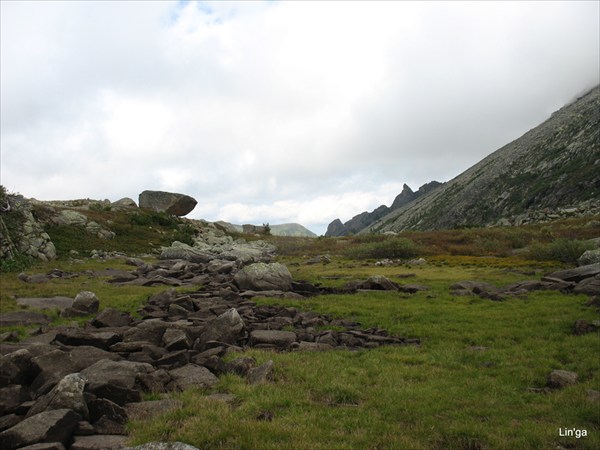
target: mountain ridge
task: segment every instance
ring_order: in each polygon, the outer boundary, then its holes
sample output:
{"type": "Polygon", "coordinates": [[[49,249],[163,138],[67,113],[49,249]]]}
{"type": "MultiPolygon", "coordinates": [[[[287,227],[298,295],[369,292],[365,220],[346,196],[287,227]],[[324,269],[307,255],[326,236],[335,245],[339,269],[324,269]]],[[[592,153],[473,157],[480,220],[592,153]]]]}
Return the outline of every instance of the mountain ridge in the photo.
{"type": "Polygon", "coordinates": [[[548,119],[516,139],[490,154],[451,180],[404,204],[361,229],[359,233],[373,233],[396,232],[404,230],[426,230],[475,226],[506,225],[520,224],[529,221],[543,221],[545,217],[562,208],[581,208],[582,212],[600,209],[600,87],[596,86],[582,96],[553,113],[548,119]]]}
{"type": "Polygon", "coordinates": [[[423,185],[415,192],[405,183],[400,194],[397,195],[390,206],[382,205],[370,212],[363,212],[353,217],[343,224],[339,218],[330,223],[325,234],[326,237],[343,236],[358,233],[366,227],[393,211],[407,204],[434,189],[442,183],[436,181],[432,181],[423,185]]]}

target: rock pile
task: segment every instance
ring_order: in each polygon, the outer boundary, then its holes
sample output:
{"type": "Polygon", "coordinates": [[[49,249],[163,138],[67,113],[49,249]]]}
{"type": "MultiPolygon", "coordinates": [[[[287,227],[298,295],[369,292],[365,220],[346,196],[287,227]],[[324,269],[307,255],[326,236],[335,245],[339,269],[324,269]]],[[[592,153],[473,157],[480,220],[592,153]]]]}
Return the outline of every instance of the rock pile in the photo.
{"type": "Polygon", "coordinates": [[[476,281],[464,281],[453,284],[450,288],[455,295],[475,294],[488,299],[500,301],[505,299],[505,296],[526,294],[531,291],[540,290],[558,290],[565,293],[586,294],[592,296],[596,296],[600,295],[600,263],[595,263],[571,269],[556,271],[538,280],[527,280],[508,286],[502,288],[498,288],[488,283],[476,281]]]}
{"type": "MultiPolygon", "coordinates": [[[[358,323],[289,307],[260,305],[250,300],[255,296],[290,296],[298,298],[320,292],[316,287],[306,283],[292,281],[286,268],[278,264],[257,263],[240,270],[236,261],[212,260],[204,263],[181,260],[165,260],[155,264],[148,264],[132,258],[128,263],[137,266],[133,271],[103,271],[98,275],[112,275],[112,283],[168,286],[188,284],[203,285],[197,292],[181,294],[171,288],[152,296],[140,311],[140,319],[135,319],[127,313],[107,308],[96,314],[83,328],[63,326],[52,328],[43,326],[38,334],[18,343],[1,343],[0,398],[0,441],[3,449],[14,449],[42,443],[48,448],[68,448],[75,450],[126,447],[124,422],[139,415],[179,407],[179,403],[169,399],[150,402],[141,401],[144,392],[163,394],[195,387],[209,389],[216,384],[220,374],[234,373],[246,378],[248,383],[266,383],[274,377],[274,366],[272,360],[260,365],[252,358],[242,356],[227,362],[222,358],[226,353],[252,347],[280,351],[320,351],[334,349],[374,348],[383,345],[403,345],[418,344],[419,340],[396,337],[381,329],[362,329],[358,323]]],[[[64,302],[63,316],[78,311],[97,311],[96,296],[89,292],[80,294],[73,302],[64,302]]],[[[6,313],[4,319],[15,313],[6,313]]]]}

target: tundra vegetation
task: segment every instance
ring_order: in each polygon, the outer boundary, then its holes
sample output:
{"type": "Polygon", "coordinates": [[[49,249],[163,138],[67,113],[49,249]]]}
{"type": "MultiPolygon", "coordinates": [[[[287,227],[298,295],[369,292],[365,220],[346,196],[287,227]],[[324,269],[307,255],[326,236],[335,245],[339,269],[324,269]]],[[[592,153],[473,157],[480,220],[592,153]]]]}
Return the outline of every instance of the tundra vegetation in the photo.
{"type": "MultiPolygon", "coordinates": [[[[600,448],[600,406],[592,391],[600,392],[600,340],[597,332],[575,336],[572,326],[578,320],[598,321],[598,304],[589,306],[590,297],[553,291],[535,291],[497,301],[472,295],[456,296],[449,287],[460,280],[481,280],[499,287],[527,279],[538,279],[556,269],[572,267],[576,259],[600,233],[598,216],[517,227],[478,228],[404,233],[397,236],[367,235],[330,238],[260,237],[278,246],[277,261],[287,265],[295,280],[305,280],[324,287],[338,287],[351,280],[363,280],[378,274],[400,284],[415,283],[429,288],[412,294],[392,291],[321,295],[300,300],[277,298],[253,298],[257,303],[284,305],[357,321],[364,327],[386,328],[391,335],[420,339],[420,345],[380,347],[375,349],[277,353],[254,349],[243,353],[262,363],[270,359],[275,362],[275,375],[272,383],[253,385],[235,374],[225,374],[211,391],[195,389],[169,395],[183,402],[183,407],[152,419],[129,422],[128,429],[132,446],[152,441],[181,441],[203,449],[465,449],[600,448]],[[562,389],[545,390],[548,374],[557,368],[578,373],[578,382],[562,389]],[[233,394],[233,403],[218,402],[206,395],[213,392],[233,394]],[[587,436],[579,438],[561,433],[560,429],[587,429],[587,436]],[[324,255],[318,263],[307,264],[324,255]],[[388,264],[375,264],[389,258],[388,264]]],[[[111,307],[134,314],[150,296],[165,288],[109,285],[104,277],[91,275],[93,270],[128,268],[122,259],[93,259],[81,257],[94,249],[122,252],[152,260],[152,251],[169,241],[190,239],[194,232],[191,222],[142,211],[130,215],[103,210],[92,210],[97,219],[110,220],[117,237],[111,240],[81,239],[72,228],[58,225],[47,230],[57,248],[58,260],[28,266],[27,273],[47,272],[53,268],[81,273],[90,270],[73,279],[61,278],[38,284],[23,283],[9,265],[0,273],[0,312],[19,310],[15,297],[74,296],[83,289],[95,292],[100,301],[100,310],[111,307]]],[[[65,319],[54,313],[54,326],[75,320],[82,324],[91,317],[65,319]]],[[[0,332],[16,331],[22,339],[32,331],[25,327],[4,327],[0,332]]]]}

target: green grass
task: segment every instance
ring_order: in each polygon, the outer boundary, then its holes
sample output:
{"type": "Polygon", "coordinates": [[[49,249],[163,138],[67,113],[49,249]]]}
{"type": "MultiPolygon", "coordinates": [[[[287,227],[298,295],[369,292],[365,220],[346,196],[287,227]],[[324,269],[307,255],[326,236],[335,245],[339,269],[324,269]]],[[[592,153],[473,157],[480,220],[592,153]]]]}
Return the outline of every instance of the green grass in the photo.
{"type": "MultiPolygon", "coordinates": [[[[365,327],[378,326],[400,336],[421,338],[422,346],[390,347],[367,351],[335,351],[319,353],[270,353],[252,350],[247,353],[261,362],[273,358],[277,368],[275,383],[264,386],[251,386],[234,374],[222,377],[217,390],[235,395],[238,404],[229,406],[208,402],[199,392],[179,394],[185,401],[185,408],[151,422],[132,424],[131,431],[134,444],[161,439],[185,441],[200,448],[389,449],[518,449],[568,447],[593,449],[600,444],[600,416],[598,404],[586,400],[586,390],[600,388],[598,352],[600,348],[598,335],[573,336],[571,332],[574,321],[580,318],[597,319],[598,313],[585,305],[586,297],[550,292],[538,292],[501,302],[494,302],[476,297],[453,297],[447,287],[458,279],[483,279],[505,284],[524,277],[502,268],[449,266],[422,268],[411,281],[429,285],[432,290],[411,296],[382,292],[352,295],[330,295],[301,300],[261,299],[260,303],[283,304],[359,321],[365,327]],[[545,395],[529,392],[528,387],[544,387],[548,373],[555,369],[575,370],[581,381],[574,386],[545,395]],[[558,436],[559,427],[574,427],[588,430],[588,437],[577,440],[558,436]],[[259,420],[265,410],[272,414],[272,421],[259,420]]],[[[345,271],[354,275],[370,273],[373,269],[360,266],[345,271]]]]}
{"type": "MultiPolygon", "coordinates": [[[[107,282],[110,277],[95,276],[86,272],[110,268],[114,269],[133,270],[133,267],[125,264],[123,259],[116,259],[104,261],[89,259],[81,262],[69,261],[54,261],[50,263],[39,263],[26,270],[26,274],[45,273],[54,268],[68,272],[79,273],[77,277],[68,279],[62,278],[57,278],[44,283],[26,283],[20,280],[17,273],[0,273],[0,312],[18,311],[22,308],[16,303],[16,298],[27,297],[45,297],[64,296],[74,298],[79,292],[86,290],[94,292],[100,301],[99,311],[110,307],[131,313],[135,318],[138,309],[142,307],[150,296],[166,289],[165,286],[146,287],[142,286],[116,286],[107,282]]],[[[64,319],[59,317],[58,311],[41,310],[53,319],[52,325],[58,325],[75,322],[82,324],[93,316],[88,316],[64,319]]],[[[23,337],[27,332],[24,327],[0,327],[0,332],[17,330],[23,337]]],[[[183,292],[191,289],[188,287],[176,288],[183,292]]]]}
{"type": "MultiPolygon", "coordinates": [[[[255,387],[236,375],[222,376],[214,391],[234,394],[236,401],[230,405],[206,399],[208,391],[194,390],[171,395],[182,400],[184,407],[151,420],[130,423],[128,427],[132,445],[152,441],[182,441],[203,449],[507,449],[600,448],[600,405],[587,400],[587,389],[600,390],[600,335],[573,336],[572,327],[576,319],[598,320],[598,310],[585,306],[588,297],[544,291],[496,302],[473,296],[453,296],[449,287],[459,280],[481,280],[499,286],[539,277],[565,265],[555,261],[531,261],[518,256],[501,257],[489,251],[483,256],[431,252],[443,237],[445,247],[472,248],[474,242],[501,237],[478,230],[462,230],[445,235],[410,236],[417,244],[426,248],[426,266],[374,266],[375,259],[353,260],[343,256],[345,247],[379,241],[372,238],[312,239],[313,247],[308,240],[283,239],[286,250],[279,260],[288,266],[295,280],[303,279],[326,286],[340,286],[352,279],[365,279],[372,275],[384,275],[399,283],[419,283],[430,289],[413,295],[390,292],[373,292],[350,295],[326,295],[300,300],[276,299],[255,299],[262,304],[280,304],[359,321],[363,327],[381,327],[395,335],[421,339],[421,346],[386,347],[373,350],[284,353],[249,350],[243,356],[253,356],[260,364],[272,358],[276,369],[274,383],[255,387]],[[544,395],[527,389],[544,387],[548,373],[555,369],[573,370],[579,374],[579,383],[544,395]],[[587,438],[559,437],[558,428],[587,429],[587,438]],[[331,264],[305,265],[310,256],[326,253],[333,255],[331,264]]],[[[75,295],[82,290],[93,290],[101,300],[101,309],[109,306],[133,312],[162,287],[112,286],[102,278],[85,275],[69,280],[57,280],[40,285],[22,283],[15,273],[0,274],[1,312],[16,309],[14,297],[29,296],[75,295]]],[[[69,271],[100,270],[107,267],[133,269],[119,260],[76,262],[62,261],[36,265],[28,273],[45,272],[54,267],[69,271]]],[[[530,234],[500,232],[514,240],[514,248],[530,241],[530,234]]],[[[547,243],[559,235],[549,230],[547,243]]]]}

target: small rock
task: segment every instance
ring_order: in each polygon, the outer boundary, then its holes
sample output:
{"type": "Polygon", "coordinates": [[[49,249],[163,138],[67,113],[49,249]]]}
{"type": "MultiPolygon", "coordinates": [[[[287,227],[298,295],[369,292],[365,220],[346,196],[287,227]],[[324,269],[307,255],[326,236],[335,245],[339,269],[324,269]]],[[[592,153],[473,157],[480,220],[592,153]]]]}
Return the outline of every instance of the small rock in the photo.
{"type": "Polygon", "coordinates": [[[274,372],[274,364],[272,360],[268,360],[268,361],[258,367],[254,368],[249,371],[247,376],[247,380],[249,384],[264,384],[268,382],[273,380],[274,372]]]}
{"type": "Polygon", "coordinates": [[[551,388],[558,389],[563,388],[569,385],[575,384],[577,382],[578,376],[575,372],[563,370],[554,370],[549,374],[547,382],[547,386],[551,388]]]}
{"type": "Polygon", "coordinates": [[[600,326],[597,322],[599,321],[591,322],[591,323],[584,319],[580,319],[575,322],[574,327],[573,333],[576,335],[581,335],[595,332],[600,330],[600,326]]]}

